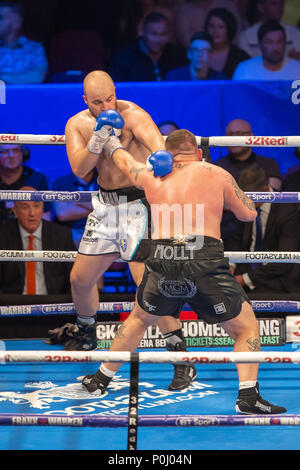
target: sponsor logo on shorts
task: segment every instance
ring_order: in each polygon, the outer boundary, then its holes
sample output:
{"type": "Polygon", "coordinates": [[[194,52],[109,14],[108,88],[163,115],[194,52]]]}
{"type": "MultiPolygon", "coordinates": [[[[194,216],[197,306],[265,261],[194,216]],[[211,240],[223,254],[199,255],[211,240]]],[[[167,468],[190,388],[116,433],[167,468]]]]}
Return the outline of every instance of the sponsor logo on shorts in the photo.
{"type": "Polygon", "coordinates": [[[121,248],[123,252],[125,252],[127,248],[127,240],[125,239],[121,239],[120,242],[120,248],[121,248]]]}
{"type": "Polygon", "coordinates": [[[186,278],[182,280],[166,280],[163,276],[158,282],[158,289],[161,294],[168,298],[173,297],[184,297],[189,298],[194,297],[197,291],[197,287],[193,282],[186,278]]]}
{"type": "Polygon", "coordinates": [[[95,228],[99,226],[99,221],[95,218],[91,216],[90,216],[87,221],[87,226],[93,228],[95,228]]]}
{"type": "Polygon", "coordinates": [[[158,306],[155,306],[151,304],[146,300],[143,300],[144,305],[147,307],[148,311],[155,311],[157,307],[158,306]]]}
{"type": "Polygon", "coordinates": [[[216,314],[221,314],[226,313],[226,308],[223,302],[222,303],[216,304],[215,303],[214,307],[216,314]]]}

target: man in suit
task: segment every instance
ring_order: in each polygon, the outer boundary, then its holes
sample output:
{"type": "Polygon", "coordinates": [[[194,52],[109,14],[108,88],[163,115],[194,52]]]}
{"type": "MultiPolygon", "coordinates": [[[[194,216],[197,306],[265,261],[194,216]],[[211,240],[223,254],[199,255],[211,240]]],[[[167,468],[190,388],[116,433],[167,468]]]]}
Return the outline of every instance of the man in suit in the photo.
{"type": "MultiPolygon", "coordinates": [[[[299,251],[300,215],[296,204],[284,203],[261,203],[255,203],[258,215],[254,222],[240,224],[228,248],[231,251],[264,251],[269,252],[280,251],[285,252],[289,251],[294,252],[299,251]]],[[[241,263],[236,266],[234,272],[238,281],[248,292],[257,293],[298,293],[300,289],[300,278],[293,275],[295,264],[291,263],[241,263]]],[[[254,165],[240,172],[239,185],[246,192],[269,192],[270,188],[266,172],[260,167],[254,165]]]]}
{"type": "MultiPolygon", "coordinates": [[[[27,249],[50,251],[77,251],[72,238],[72,231],[68,228],[42,219],[43,213],[43,202],[33,201],[15,201],[13,209],[16,219],[9,220],[1,225],[0,236],[0,248],[3,250],[29,250],[27,249]],[[31,237],[33,244],[29,246],[31,237]]],[[[5,294],[26,294],[31,295],[66,294],[70,293],[70,274],[72,262],[32,262],[16,261],[10,262],[0,261],[0,293],[5,294]]],[[[24,187],[20,190],[33,191],[33,187],[24,187]]]]}

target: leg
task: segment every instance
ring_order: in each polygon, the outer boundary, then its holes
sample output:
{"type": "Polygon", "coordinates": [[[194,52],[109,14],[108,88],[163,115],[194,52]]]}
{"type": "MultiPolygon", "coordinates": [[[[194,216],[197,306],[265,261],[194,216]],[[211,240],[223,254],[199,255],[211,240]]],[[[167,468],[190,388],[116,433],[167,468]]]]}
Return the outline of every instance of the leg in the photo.
{"type": "MultiPolygon", "coordinates": [[[[157,322],[158,318],[157,316],[148,314],[141,309],[137,303],[129,316],[122,324],[119,328],[116,334],[110,349],[110,351],[128,351],[132,352],[136,350],[147,328],[151,325],[157,322]]],[[[95,374],[86,376],[83,380],[83,387],[91,393],[104,394],[109,383],[117,370],[121,367],[122,363],[103,363],[95,374]]]]}
{"type": "Polygon", "coordinates": [[[78,254],[71,273],[71,283],[72,295],[77,317],[76,331],[74,337],[65,344],[65,350],[89,350],[97,348],[96,327],[96,313],[98,309],[99,298],[97,281],[103,274],[118,256],[118,254],[114,254],[90,256],[78,254]]]}
{"type": "MultiPolygon", "coordinates": [[[[158,317],[157,323],[163,335],[167,334],[172,331],[181,330],[181,325],[180,320],[173,317],[167,316],[162,317],[158,317]]],[[[138,262],[131,262],[129,266],[133,279],[137,286],[139,286],[142,280],[144,272],[145,266],[144,268],[144,263],[138,262]]]]}
{"type": "Polygon", "coordinates": [[[113,254],[92,256],[78,254],[71,273],[71,285],[73,301],[76,311],[79,316],[90,317],[95,315],[98,308],[99,298],[98,296],[97,281],[118,257],[118,254],[114,253],[113,254]]]}
{"type": "MultiPolygon", "coordinates": [[[[236,352],[251,351],[260,351],[260,339],[258,326],[252,307],[248,302],[243,302],[240,314],[235,318],[221,324],[221,325],[231,338],[235,340],[234,351],[236,352]]],[[[248,363],[250,364],[236,364],[239,378],[239,382],[248,381],[256,381],[258,372],[259,364],[248,363]]]]}
{"type": "MultiPolygon", "coordinates": [[[[170,351],[186,351],[186,346],[184,336],[183,338],[181,323],[179,318],[168,316],[164,316],[162,317],[157,317],[157,323],[161,332],[163,335],[166,342],[166,348],[170,351]]],[[[188,387],[197,375],[196,370],[194,366],[180,365],[174,365],[174,376],[172,381],[168,387],[169,390],[180,390],[188,387]]],[[[144,263],[138,262],[131,262],[129,265],[133,279],[137,286],[139,286],[142,280],[145,268],[144,263]]]]}
{"type": "MultiPolygon", "coordinates": [[[[286,412],[284,407],[277,406],[270,403],[262,398],[259,392],[259,386],[257,379],[259,364],[251,363],[236,364],[238,372],[239,382],[239,393],[236,405],[236,410],[238,413],[253,414],[274,414],[286,412]]],[[[255,315],[251,306],[248,302],[243,302],[240,314],[235,318],[226,322],[221,325],[230,336],[235,340],[234,352],[251,352],[260,351],[260,341],[259,330],[255,315]]]]}

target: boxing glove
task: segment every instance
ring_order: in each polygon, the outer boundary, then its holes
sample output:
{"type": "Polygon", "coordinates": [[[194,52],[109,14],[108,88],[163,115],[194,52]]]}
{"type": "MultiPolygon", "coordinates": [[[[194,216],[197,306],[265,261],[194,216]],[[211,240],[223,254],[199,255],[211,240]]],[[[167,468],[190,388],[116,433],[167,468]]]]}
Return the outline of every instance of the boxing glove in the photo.
{"type": "Polygon", "coordinates": [[[173,155],[169,152],[164,150],[160,150],[155,152],[149,156],[146,162],[146,166],[148,171],[153,171],[154,176],[158,177],[162,177],[168,174],[172,171],[173,167],[173,155]]]}
{"type": "Polygon", "coordinates": [[[87,147],[90,152],[95,154],[99,154],[102,152],[104,144],[110,135],[114,134],[114,129],[122,129],[124,126],[124,121],[122,117],[119,112],[113,109],[102,112],[96,119],[96,125],[94,129],[92,137],[88,143],[87,147]]]}

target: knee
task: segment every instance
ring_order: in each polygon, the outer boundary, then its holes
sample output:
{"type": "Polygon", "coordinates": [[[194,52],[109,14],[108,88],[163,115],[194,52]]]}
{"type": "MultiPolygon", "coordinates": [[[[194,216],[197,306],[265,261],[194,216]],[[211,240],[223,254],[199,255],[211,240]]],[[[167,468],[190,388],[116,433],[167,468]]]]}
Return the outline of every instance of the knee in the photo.
{"type": "Polygon", "coordinates": [[[135,324],[139,326],[141,329],[145,329],[145,330],[150,326],[156,322],[156,317],[138,309],[137,309],[131,313],[129,317],[130,320],[135,322],[135,324]]]}
{"type": "Polygon", "coordinates": [[[70,278],[70,282],[73,289],[87,289],[89,286],[88,280],[87,278],[82,271],[73,267],[73,269],[71,271],[70,278]]]}

